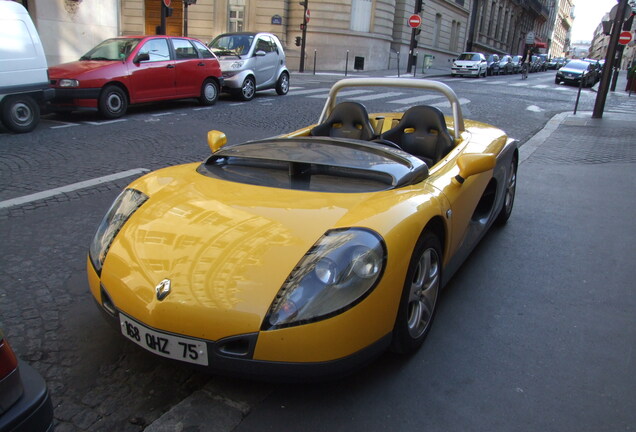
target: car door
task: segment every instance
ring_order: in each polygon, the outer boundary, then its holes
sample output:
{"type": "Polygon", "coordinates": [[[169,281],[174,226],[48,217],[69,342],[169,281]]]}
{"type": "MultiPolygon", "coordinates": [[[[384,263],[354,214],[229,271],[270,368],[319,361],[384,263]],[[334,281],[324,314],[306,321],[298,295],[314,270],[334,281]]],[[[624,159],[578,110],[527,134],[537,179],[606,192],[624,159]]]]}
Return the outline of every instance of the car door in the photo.
{"type": "Polygon", "coordinates": [[[459,263],[470,252],[485,230],[487,226],[490,207],[480,204],[483,197],[493,174],[491,170],[472,175],[462,183],[457,181],[459,152],[449,160],[440,162],[443,167],[434,167],[428,181],[448,199],[449,209],[445,215],[450,226],[450,234],[448,246],[448,256],[455,256],[459,263]]]}
{"type": "Polygon", "coordinates": [[[199,96],[203,80],[207,77],[205,59],[200,59],[198,52],[189,39],[172,38],[171,42],[173,46],[175,54],[175,74],[176,86],[175,91],[177,97],[186,97],[199,96]]]}
{"type": "Polygon", "coordinates": [[[131,103],[170,98],[175,97],[175,64],[171,57],[167,38],[154,38],[145,41],[139,48],[135,56],[132,56],[129,66],[129,70],[131,78],[131,84],[129,87],[131,103]]]}
{"type": "Polygon", "coordinates": [[[259,87],[263,85],[267,85],[275,81],[277,77],[275,75],[277,70],[278,60],[278,51],[275,44],[269,36],[263,35],[265,36],[260,36],[256,42],[254,53],[256,66],[255,69],[256,85],[259,87]]]}

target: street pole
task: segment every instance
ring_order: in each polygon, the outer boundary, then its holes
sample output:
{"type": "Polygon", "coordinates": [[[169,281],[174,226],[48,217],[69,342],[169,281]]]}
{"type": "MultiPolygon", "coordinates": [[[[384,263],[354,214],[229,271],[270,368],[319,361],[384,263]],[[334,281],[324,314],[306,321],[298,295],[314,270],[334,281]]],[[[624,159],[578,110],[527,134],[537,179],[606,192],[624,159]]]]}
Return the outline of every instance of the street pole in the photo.
{"type": "Polygon", "coordinates": [[[619,36],[621,32],[627,6],[628,0],[620,0],[617,8],[617,12],[615,17],[609,44],[605,59],[605,68],[604,66],[599,89],[596,99],[592,118],[600,119],[603,116],[604,108],[610,84],[612,70],[617,48],[619,36]]]}
{"type": "MultiPolygon", "coordinates": [[[[409,48],[409,52],[407,66],[407,73],[411,73],[413,67],[415,62],[415,50],[417,47],[417,42],[416,37],[418,33],[419,35],[420,29],[418,28],[412,28],[409,48]]],[[[422,4],[423,0],[416,0],[414,10],[414,14],[419,14],[422,10],[422,4]]]]}
{"type": "Polygon", "coordinates": [[[166,25],[167,7],[162,0],[161,9],[161,19],[160,26],[158,34],[161,35],[165,35],[166,33],[166,25]]]}
{"type": "Polygon", "coordinates": [[[301,28],[302,32],[301,47],[300,57],[299,72],[304,72],[305,55],[306,43],[306,35],[308,22],[307,17],[308,4],[308,0],[303,1],[298,3],[304,7],[301,28]]]}

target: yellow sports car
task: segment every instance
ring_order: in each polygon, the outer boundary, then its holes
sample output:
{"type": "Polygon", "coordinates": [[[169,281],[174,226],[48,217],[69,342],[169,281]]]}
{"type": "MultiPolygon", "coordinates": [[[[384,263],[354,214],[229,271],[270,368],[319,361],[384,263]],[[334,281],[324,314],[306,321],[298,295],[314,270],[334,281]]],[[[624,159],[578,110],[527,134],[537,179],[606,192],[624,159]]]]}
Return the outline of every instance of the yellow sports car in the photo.
{"type": "Polygon", "coordinates": [[[87,266],[90,290],[101,308],[118,326],[125,337],[158,355],[216,370],[252,376],[327,376],[352,370],[390,347],[401,354],[417,350],[430,330],[440,290],[493,223],[505,223],[511,214],[515,194],[518,157],[518,143],[493,126],[463,119],[459,102],[451,87],[429,80],[368,78],[339,80],[332,88],[317,124],[270,139],[227,145],[224,133],[213,130],[207,136],[212,154],[206,161],[161,169],[132,182],[115,201],[103,219],[90,246],[87,266]],[[402,113],[368,114],[363,104],[347,101],[336,104],[340,89],[360,86],[398,87],[442,93],[447,99],[453,116],[446,117],[434,106],[414,106],[402,113]]]}

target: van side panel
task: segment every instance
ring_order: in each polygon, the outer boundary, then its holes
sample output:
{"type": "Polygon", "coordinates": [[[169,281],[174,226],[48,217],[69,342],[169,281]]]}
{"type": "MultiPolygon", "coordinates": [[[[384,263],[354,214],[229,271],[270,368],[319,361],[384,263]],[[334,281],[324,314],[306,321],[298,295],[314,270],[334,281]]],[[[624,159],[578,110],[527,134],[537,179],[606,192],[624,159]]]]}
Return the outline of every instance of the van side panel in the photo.
{"type": "Polygon", "coordinates": [[[18,3],[1,1],[0,6],[0,60],[0,97],[13,93],[21,93],[41,89],[49,88],[46,59],[41,41],[30,17],[24,8],[18,3]]]}

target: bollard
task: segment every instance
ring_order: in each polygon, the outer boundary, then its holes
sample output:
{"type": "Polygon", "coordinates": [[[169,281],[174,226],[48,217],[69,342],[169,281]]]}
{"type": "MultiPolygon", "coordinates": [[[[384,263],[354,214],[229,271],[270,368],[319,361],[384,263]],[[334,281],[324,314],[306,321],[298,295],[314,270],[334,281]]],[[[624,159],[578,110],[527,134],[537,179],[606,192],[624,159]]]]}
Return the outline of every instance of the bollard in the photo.
{"type": "Polygon", "coordinates": [[[398,78],[400,78],[400,53],[398,50],[397,55],[397,66],[398,78]]]}
{"type": "Polygon", "coordinates": [[[349,51],[348,49],[346,54],[345,71],[345,77],[347,76],[348,70],[348,63],[349,51]]]}
{"type": "Polygon", "coordinates": [[[314,50],[314,54],[313,71],[313,75],[317,74],[316,73],[316,58],[317,50],[314,50]]]}
{"type": "Polygon", "coordinates": [[[586,72],[582,73],[576,100],[573,114],[576,115],[579,101],[583,83],[584,79],[585,78],[587,74],[585,73],[586,72]]]}

